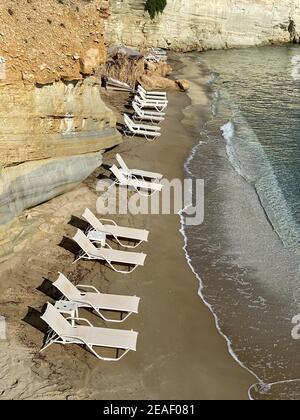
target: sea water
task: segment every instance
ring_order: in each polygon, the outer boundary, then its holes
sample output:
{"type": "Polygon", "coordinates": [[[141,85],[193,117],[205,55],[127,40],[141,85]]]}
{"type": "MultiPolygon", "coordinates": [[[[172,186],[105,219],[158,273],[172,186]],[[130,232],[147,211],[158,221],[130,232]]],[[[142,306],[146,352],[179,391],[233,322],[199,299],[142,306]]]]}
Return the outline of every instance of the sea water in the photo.
{"type": "Polygon", "coordinates": [[[191,60],[199,62],[199,69],[208,69],[211,75],[207,83],[211,87],[212,97],[211,119],[202,130],[200,143],[193,151],[186,164],[186,172],[193,177],[206,179],[206,216],[202,227],[184,227],[188,259],[201,284],[200,294],[213,311],[220,331],[227,340],[232,355],[258,378],[260,386],[250,391],[252,398],[300,398],[300,342],[291,337],[291,320],[300,310],[300,274],[299,270],[300,244],[300,52],[299,46],[290,46],[215,51],[192,55],[191,60]]]}

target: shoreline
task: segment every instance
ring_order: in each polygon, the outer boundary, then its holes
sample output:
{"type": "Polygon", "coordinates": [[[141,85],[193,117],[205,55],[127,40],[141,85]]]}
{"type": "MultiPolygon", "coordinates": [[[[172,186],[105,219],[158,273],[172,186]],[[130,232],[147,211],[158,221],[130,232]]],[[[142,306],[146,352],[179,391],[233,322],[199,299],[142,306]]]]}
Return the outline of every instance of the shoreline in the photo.
{"type": "MultiPolygon", "coordinates": [[[[213,316],[197,294],[197,281],[186,260],[183,250],[184,242],[180,230],[180,219],[178,215],[124,216],[112,216],[118,223],[149,229],[150,233],[149,243],[143,248],[137,249],[148,254],[145,267],[138,269],[130,275],[120,275],[110,271],[96,262],[81,262],[71,265],[74,256],[62,243],[62,237],[71,238],[75,232],[75,226],[70,224],[71,216],[79,217],[86,206],[94,211],[97,197],[95,186],[98,176],[104,171],[100,168],[75,190],[27,212],[38,225],[33,235],[16,252],[13,259],[4,262],[0,268],[2,277],[10,279],[10,287],[1,285],[3,314],[8,320],[8,340],[0,342],[1,357],[0,364],[7,367],[0,384],[0,389],[4,399],[197,399],[247,399],[247,391],[253,383],[253,377],[234,361],[228,351],[225,340],[216,329],[213,316]],[[43,354],[38,353],[44,337],[37,323],[44,304],[49,300],[41,286],[44,280],[55,281],[59,270],[77,283],[92,284],[105,293],[134,294],[141,297],[140,313],[136,316],[131,316],[121,328],[139,331],[137,353],[132,352],[118,363],[101,362],[81,347],[53,345],[43,354]],[[16,357],[20,362],[16,366],[16,357]]],[[[189,153],[198,138],[192,128],[194,122],[188,118],[189,101],[186,95],[179,93],[170,93],[167,119],[162,126],[163,134],[159,140],[150,144],[141,139],[130,139],[104,155],[105,163],[112,164],[116,152],[121,153],[130,166],[162,172],[168,179],[184,177],[184,164],[189,153]]],[[[199,107],[204,113],[208,104],[204,91],[198,91],[199,107]]],[[[92,319],[95,325],[104,326],[94,315],[92,319]]],[[[116,96],[114,101],[118,103],[120,96],[116,96]]],[[[109,327],[115,326],[103,323],[109,327]]]]}
{"type": "Polygon", "coordinates": [[[194,269],[199,279],[201,295],[214,314],[218,328],[228,342],[229,350],[238,363],[257,378],[257,382],[249,388],[249,399],[277,399],[294,398],[299,396],[296,359],[284,357],[287,347],[293,348],[296,356],[297,342],[291,340],[290,327],[293,314],[298,312],[293,298],[285,309],[285,293],[280,294],[280,289],[285,287],[281,279],[288,277],[289,281],[297,280],[297,258],[283,247],[281,240],[266,217],[265,211],[254,188],[234,170],[226,151],[226,143],[220,132],[220,128],[226,121],[212,117],[209,121],[195,160],[192,157],[188,163],[192,176],[207,179],[206,204],[211,211],[202,227],[195,232],[188,232],[187,251],[194,269]],[[281,360],[286,364],[285,370],[276,368],[276,363],[267,363],[269,354],[274,355],[274,361],[281,360]],[[256,330],[249,320],[257,318],[259,335],[251,335],[251,329],[256,330]],[[274,322],[264,313],[264,300],[270,314],[274,317],[274,322]],[[201,250],[209,250],[205,259],[201,251],[197,253],[195,249],[196,244],[201,250]],[[222,300],[218,299],[216,291],[222,289],[222,300]],[[259,311],[255,317],[252,309],[256,306],[259,311]],[[270,339],[263,335],[264,330],[269,331],[270,339]],[[274,282],[279,289],[275,291],[274,282]],[[193,243],[193,237],[198,238],[193,243]],[[288,273],[284,268],[289,267],[288,273]]]}
{"type": "MultiPolygon", "coordinates": [[[[207,299],[204,293],[205,283],[193,265],[192,259],[189,254],[188,249],[189,240],[182,214],[181,212],[181,227],[180,231],[184,239],[184,245],[183,250],[186,256],[187,262],[196,279],[199,283],[199,287],[198,294],[200,298],[210,311],[214,317],[216,328],[221,337],[226,341],[229,353],[233,359],[241,368],[246,370],[251,375],[253,375],[253,379],[257,381],[257,383],[253,383],[248,390],[248,396],[251,400],[250,390],[256,387],[260,382],[259,377],[255,375],[255,372],[251,371],[238,357],[235,353],[233,348],[233,344],[230,339],[222,330],[218,316],[215,312],[213,307],[207,299]]],[[[188,157],[184,165],[185,172],[190,176],[193,177],[192,173],[189,169],[189,163],[192,162],[197,152],[201,147],[200,132],[199,135],[199,142],[195,144],[188,157]]],[[[192,94],[188,90],[187,94],[191,102],[191,106],[195,106],[197,103],[197,98],[194,91],[192,94]]],[[[209,115],[205,118],[206,122],[202,125],[202,129],[207,122],[213,118],[212,111],[213,103],[213,99],[211,99],[209,115]]],[[[191,63],[190,60],[182,58],[181,61],[185,68],[195,65],[195,62],[191,63]]],[[[194,88],[195,91],[200,81],[191,82],[192,78],[190,76],[188,79],[194,88]]],[[[207,96],[212,96],[213,92],[208,89],[207,96]]],[[[200,68],[196,68],[192,73],[198,71],[200,77],[200,68]]],[[[208,68],[206,68],[210,79],[212,75],[208,68]]],[[[258,193],[257,196],[259,198],[258,193]]]]}

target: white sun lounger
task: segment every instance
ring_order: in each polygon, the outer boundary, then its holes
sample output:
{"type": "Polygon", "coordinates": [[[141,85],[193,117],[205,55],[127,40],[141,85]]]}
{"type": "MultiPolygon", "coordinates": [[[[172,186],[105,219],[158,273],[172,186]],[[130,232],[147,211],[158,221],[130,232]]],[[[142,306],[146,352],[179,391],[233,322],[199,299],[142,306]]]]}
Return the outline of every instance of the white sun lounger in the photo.
{"type": "Polygon", "coordinates": [[[166,92],[154,91],[146,91],[140,84],[138,87],[138,91],[143,93],[146,97],[153,97],[163,99],[167,99],[167,94],[166,92]]]}
{"type": "Polygon", "coordinates": [[[137,179],[137,178],[130,175],[130,176],[125,175],[116,165],[113,165],[110,169],[113,174],[115,177],[115,183],[121,186],[129,187],[135,189],[139,194],[144,195],[153,195],[153,194],[162,190],[163,185],[155,182],[150,182],[142,180],[137,179]],[[150,191],[150,194],[144,194],[140,191],[150,191]]]}
{"type": "Polygon", "coordinates": [[[134,100],[138,105],[142,108],[156,109],[156,111],[161,112],[165,110],[167,106],[167,103],[162,103],[157,101],[152,102],[142,99],[139,95],[135,95],[134,100]]]}
{"type": "Polygon", "coordinates": [[[78,230],[76,234],[73,239],[79,246],[82,250],[74,262],[75,262],[81,259],[94,260],[102,260],[106,262],[113,270],[119,273],[127,274],[132,272],[139,266],[143,266],[147,254],[141,253],[132,252],[116,250],[110,248],[104,247],[97,248],[87,237],[81,230],[78,230]],[[120,264],[124,265],[133,266],[133,268],[128,271],[120,270],[115,267],[114,264],[120,264]]]}
{"type": "Polygon", "coordinates": [[[141,91],[139,91],[138,94],[142,100],[143,100],[150,103],[157,103],[165,105],[169,104],[168,103],[168,99],[166,98],[155,97],[151,97],[151,98],[147,96],[141,91]]]}
{"type": "Polygon", "coordinates": [[[139,121],[150,121],[153,123],[159,123],[165,120],[165,118],[162,113],[147,111],[141,109],[138,104],[134,101],[133,100],[132,106],[135,112],[133,118],[134,121],[138,120],[139,121]]]}
{"type": "Polygon", "coordinates": [[[47,307],[45,312],[41,317],[42,320],[47,323],[51,330],[49,332],[44,347],[39,351],[43,351],[53,343],[64,344],[72,344],[85,345],[98,359],[106,361],[117,361],[121,359],[131,350],[136,352],[136,346],[138,333],[134,331],[94,327],[89,320],[82,318],[65,318],[54,306],[47,302],[47,307]],[[100,356],[93,347],[112,348],[117,350],[116,358],[100,356]],[[78,325],[74,326],[68,321],[81,321],[86,323],[88,325],[78,325]],[[119,350],[123,350],[123,353],[119,356],[119,350]]]}
{"type": "Polygon", "coordinates": [[[110,322],[123,322],[133,313],[138,313],[140,298],[135,296],[116,295],[100,293],[94,286],[84,285],[78,285],[76,286],[68,280],[68,278],[61,273],[59,273],[59,277],[53,284],[63,295],[68,300],[76,303],[79,307],[92,309],[104,320],[110,322]],[[119,320],[107,318],[101,311],[103,310],[120,312],[122,317],[125,312],[127,315],[119,320]],[[92,290],[87,293],[84,289],[92,290]]]}
{"type": "Polygon", "coordinates": [[[160,181],[163,177],[163,175],[159,173],[157,173],[136,169],[129,169],[125,162],[121,156],[120,154],[116,154],[116,159],[120,166],[120,170],[125,176],[132,177],[139,177],[143,179],[143,180],[148,179],[156,181],[160,181]]]}
{"type": "Polygon", "coordinates": [[[149,231],[142,229],[137,229],[135,228],[118,226],[117,223],[112,220],[106,219],[98,219],[87,207],[82,215],[82,217],[90,224],[91,228],[88,232],[87,237],[93,242],[97,242],[97,236],[95,233],[99,232],[103,233],[107,236],[112,236],[121,246],[129,248],[135,248],[143,242],[148,242],[149,231]],[[122,242],[119,238],[122,238],[130,240],[137,241],[137,245],[128,245],[122,242]],[[104,224],[101,222],[107,222],[104,224]]]}
{"type": "Polygon", "coordinates": [[[131,120],[129,116],[126,114],[124,114],[124,120],[126,128],[125,127],[124,133],[127,137],[128,136],[134,137],[135,135],[139,136],[143,136],[145,137],[147,141],[153,141],[157,138],[161,136],[160,127],[148,125],[138,124],[131,120]]]}

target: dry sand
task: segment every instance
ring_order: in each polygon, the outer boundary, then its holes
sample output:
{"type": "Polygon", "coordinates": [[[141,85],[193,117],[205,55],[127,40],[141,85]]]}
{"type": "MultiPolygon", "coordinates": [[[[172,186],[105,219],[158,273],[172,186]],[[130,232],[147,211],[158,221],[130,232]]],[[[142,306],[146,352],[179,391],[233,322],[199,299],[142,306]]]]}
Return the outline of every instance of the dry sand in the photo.
{"type": "MultiPolygon", "coordinates": [[[[251,375],[237,364],[229,354],[226,343],[216,329],[213,316],[198,296],[198,282],[188,265],[183,250],[184,241],[180,231],[179,215],[159,215],[115,216],[118,222],[137,227],[145,227],[151,231],[149,243],[141,248],[148,255],[145,266],[128,275],[117,274],[97,262],[80,262],[73,265],[74,255],[70,252],[71,242],[63,239],[73,237],[78,220],[86,205],[95,211],[97,195],[95,188],[98,175],[104,173],[101,167],[88,180],[73,191],[27,212],[17,223],[23,227],[21,238],[14,255],[0,264],[1,280],[0,284],[1,314],[7,318],[7,340],[0,341],[0,399],[76,399],[80,398],[93,399],[246,399],[248,387],[256,381],[251,375]],[[46,301],[51,300],[47,293],[53,295],[48,280],[55,281],[58,270],[76,282],[91,284],[103,291],[120,294],[135,294],[142,297],[139,314],[128,319],[121,328],[139,331],[137,352],[132,352],[119,362],[102,362],[79,346],[67,346],[53,345],[41,355],[39,351],[44,340],[43,325],[39,321],[39,316],[46,301]]],[[[162,172],[168,179],[183,177],[183,165],[196,139],[195,134],[182,122],[183,116],[182,110],[190,104],[187,96],[179,93],[170,94],[167,120],[162,126],[163,136],[152,144],[140,139],[129,139],[116,149],[105,154],[105,163],[111,164],[115,153],[120,151],[130,166],[162,172]]],[[[205,114],[209,104],[204,91],[199,90],[199,106],[205,114]]],[[[122,95],[114,93],[113,103],[119,102],[122,95]]],[[[103,326],[99,318],[91,317],[95,325],[103,326]]]]}

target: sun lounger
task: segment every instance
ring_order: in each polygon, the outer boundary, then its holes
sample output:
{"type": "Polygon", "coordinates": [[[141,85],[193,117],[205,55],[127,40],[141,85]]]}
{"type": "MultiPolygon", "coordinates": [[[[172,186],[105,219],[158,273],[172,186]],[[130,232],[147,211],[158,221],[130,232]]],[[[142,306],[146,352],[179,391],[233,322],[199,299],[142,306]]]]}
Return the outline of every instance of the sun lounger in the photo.
{"type": "Polygon", "coordinates": [[[76,286],[72,283],[61,273],[59,273],[59,277],[53,284],[63,295],[68,300],[76,303],[79,307],[92,309],[104,320],[110,322],[123,322],[133,313],[138,313],[138,309],[140,298],[133,296],[116,295],[100,293],[94,286],[84,285],[78,285],[76,286]],[[121,313],[121,319],[119,320],[108,318],[100,311],[115,311],[121,313]],[[122,317],[123,313],[127,314],[124,318],[122,317]],[[84,289],[90,290],[88,292],[84,289]]]}
{"type": "Polygon", "coordinates": [[[156,182],[150,182],[142,180],[137,179],[137,178],[130,175],[128,176],[125,174],[119,169],[118,169],[116,165],[113,165],[110,169],[113,174],[115,177],[115,183],[121,186],[129,187],[135,189],[139,194],[144,195],[149,195],[149,193],[145,194],[142,193],[142,191],[146,191],[149,192],[150,190],[150,195],[154,195],[153,194],[162,190],[163,185],[156,182]]]}
{"type": "Polygon", "coordinates": [[[81,259],[94,260],[101,260],[105,262],[116,272],[125,274],[133,272],[138,266],[143,266],[145,261],[146,255],[142,253],[131,252],[115,250],[108,247],[103,247],[97,248],[87,237],[81,230],[78,230],[76,234],[72,239],[78,244],[81,249],[81,251],[77,259],[73,262],[75,262],[81,259]],[[129,269],[129,271],[120,270],[115,267],[116,263],[117,264],[132,266],[133,268],[129,269]]]}
{"type": "Polygon", "coordinates": [[[162,105],[166,105],[168,104],[168,100],[165,96],[165,98],[157,97],[150,97],[145,95],[142,91],[138,91],[138,94],[142,100],[143,100],[150,103],[158,103],[162,105]]]}
{"type": "Polygon", "coordinates": [[[141,108],[157,109],[156,110],[156,111],[161,112],[165,110],[167,106],[167,103],[165,102],[161,103],[163,102],[156,101],[152,102],[142,99],[141,96],[137,95],[135,95],[134,100],[140,107],[141,108]]]}
{"type": "Polygon", "coordinates": [[[163,177],[164,176],[159,173],[158,173],[147,171],[136,169],[129,169],[125,162],[121,156],[120,154],[116,154],[116,159],[118,163],[120,166],[120,170],[125,176],[132,177],[139,177],[143,179],[144,180],[149,179],[155,181],[160,181],[163,177]]]}
{"type": "Polygon", "coordinates": [[[152,97],[164,99],[167,99],[167,94],[166,92],[154,91],[146,91],[140,84],[138,87],[138,92],[142,92],[146,97],[152,97]]]}
{"type": "Polygon", "coordinates": [[[131,120],[129,116],[126,114],[124,114],[124,118],[125,126],[124,134],[127,136],[133,137],[137,135],[138,136],[143,136],[145,137],[147,141],[153,141],[157,138],[161,136],[160,127],[153,126],[149,125],[138,124],[131,120]]]}
{"type": "Polygon", "coordinates": [[[132,106],[135,112],[133,118],[133,119],[136,123],[136,120],[141,121],[150,121],[153,123],[159,123],[165,120],[165,118],[163,113],[153,112],[142,110],[139,106],[135,101],[133,101],[132,106]]]}
{"type": "Polygon", "coordinates": [[[138,333],[134,331],[94,327],[89,320],[82,318],[66,318],[52,305],[48,303],[45,313],[40,318],[46,323],[47,323],[51,330],[50,330],[44,346],[41,350],[42,352],[53,343],[64,344],[72,344],[85,345],[98,359],[108,361],[117,361],[121,359],[131,350],[136,352],[136,345],[138,333]],[[94,348],[112,348],[117,350],[116,358],[100,356],[94,348]],[[79,325],[73,326],[69,321],[85,322],[88,325],[79,325]],[[120,349],[123,353],[119,356],[120,349]]]}
{"type": "Polygon", "coordinates": [[[107,236],[113,237],[121,246],[129,248],[135,248],[143,242],[147,242],[148,240],[149,231],[142,229],[137,229],[135,228],[118,226],[117,223],[112,220],[106,219],[98,219],[87,207],[82,216],[89,224],[91,227],[87,233],[87,237],[93,242],[93,241],[97,242],[97,235],[94,234],[98,232],[104,233],[107,236]],[[126,239],[128,240],[137,241],[137,245],[129,245],[121,242],[120,238],[126,239]],[[104,224],[101,222],[107,222],[104,224]]]}

